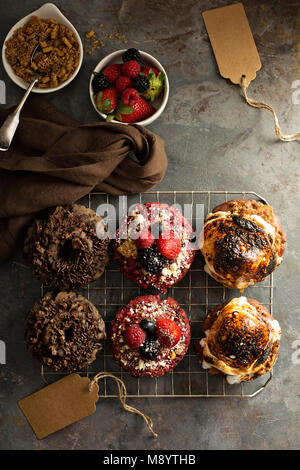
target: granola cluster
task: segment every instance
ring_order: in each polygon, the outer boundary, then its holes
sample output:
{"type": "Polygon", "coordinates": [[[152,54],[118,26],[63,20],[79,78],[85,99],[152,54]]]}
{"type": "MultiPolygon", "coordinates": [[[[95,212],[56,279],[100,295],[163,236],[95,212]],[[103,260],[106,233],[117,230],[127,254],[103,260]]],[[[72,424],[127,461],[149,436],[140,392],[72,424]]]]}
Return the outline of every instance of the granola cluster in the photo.
{"type": "Polygon", "coordinates": [[[80,54],[79,45],[73,33],[67,26],[60,24],[55,19],[42,19],[33,15],[23,27],[17,29],[13,34],[6,42],[5,56],[16,75],[22,79],[27,83],[31,83],[36,74],[39,73],[37,86],[40,88],[56,88],[71,77],[79,65],[80,54]],[[32,55],[37,47],[37,51],[32,60],[32,55]]]}

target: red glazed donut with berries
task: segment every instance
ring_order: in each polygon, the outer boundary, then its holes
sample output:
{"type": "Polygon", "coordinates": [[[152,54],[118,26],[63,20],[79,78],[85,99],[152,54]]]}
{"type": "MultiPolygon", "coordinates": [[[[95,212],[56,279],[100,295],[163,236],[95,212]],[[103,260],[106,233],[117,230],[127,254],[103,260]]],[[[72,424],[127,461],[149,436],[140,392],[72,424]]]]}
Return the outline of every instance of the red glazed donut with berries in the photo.
{"type": "Polygon", "coordinates": [[[154,377],[161,376],[170,371],[182,360],[187,351],[190,341],[190,327],[188,319],[184,311],[173,298],[161,299],[159,295],[148,295],[135,298],[119,310],[111,324],[110,331],[111,350],[114,358],[121,368],[127,371],[133,376],[143,376],[154,377]]]}
{"type": "Polygon", "coordinates": [[[160,293],[166,293],[167,289],[181,280],[188,271],[194,259],[196,253],[191,241],[194,232],[190,225],[178,209],[163,203],[150,202],[136,205],[126,217],[122,219],[121,223],[116,235],[114,250],[114,258],[120,262],[120,268],[124,275],[146,289],[154,286],[160,293]]]}

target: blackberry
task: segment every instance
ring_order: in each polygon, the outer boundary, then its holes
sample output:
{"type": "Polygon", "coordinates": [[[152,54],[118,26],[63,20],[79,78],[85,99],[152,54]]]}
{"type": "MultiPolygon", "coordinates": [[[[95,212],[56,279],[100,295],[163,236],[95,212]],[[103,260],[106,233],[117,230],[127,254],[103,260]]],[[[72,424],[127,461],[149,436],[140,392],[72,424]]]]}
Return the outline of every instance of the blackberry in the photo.
{"type": "Polygon", "coordinates": [[[92,87],[94,92],[97,93],[102,90],[109,88],[110,84],[107,76],[101,73],[96,73],[92,81],[92,87]]]}
{"type": "Polygon", "coordinates": [[[123,62],[127,62],[133,60],[137,61],[140,65],[141,64],[141,60],[140,53],[137,49],[133,48],[130,48],[124,52],[122,56],[122,58],[123,62]]]}
{"type": "Polygon", "coordinates": [[[144,268],[151,274],[156,274],[160,272],[161,272],[165,265],[165,259],[159,252],[156,246],[154,245],[147,249],[141,250],[139,254],[139,258],[144,268]]]}
{"type": "Polygon", "coordinates": [[[150,88],[150,83],[149,79],[145,76],[141,75],[139,75],[134,79],[133,83],[133,87],[139,92],[142,93],[146,91],[150,88]]]}
{"type": "Polygon", "coordinates": [[[144,342],[139,348],[140,353],[143,358],[147,360],[154,360],[157,356],[159,352],[160,346],[157,340],[152,337],[153,336],[149,337],[147,336],[144,342]]]}
{"type": "Polygon", "coordinates": [[[147,319],[143,319],[140,324],[141,328],[147,333],[154,333],[156,326],[155,322],[152,320],[147,319]]]}

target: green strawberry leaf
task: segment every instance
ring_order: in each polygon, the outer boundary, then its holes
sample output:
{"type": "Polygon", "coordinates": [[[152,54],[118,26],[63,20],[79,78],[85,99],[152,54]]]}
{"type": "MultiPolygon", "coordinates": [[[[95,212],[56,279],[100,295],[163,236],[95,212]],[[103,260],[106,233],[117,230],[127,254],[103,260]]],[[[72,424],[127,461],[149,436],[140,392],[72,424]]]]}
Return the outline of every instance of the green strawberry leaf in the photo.
{"type": "Polygon", "coordinates": [[[103,93],[100,91],[97,96],[96,99],[96,105],[99,110],[100,104],[101,106],[101,101],[103,93]]]}
{"type": "Polygon", "coordinates": [[[118,110],[116,110],[115,115],[116,119],[120,121],[122,121],[122,117],[120,113],[119,114],[118,110]]]}
{"type": "Polygon", "coordinates": [[[151,69],[150,69],[148,74],[148,78],[150,81],[156,78],[156,76],[155,72],[151,69]]]}
{"type": "Polygon", "coordinates": [[[112,104],[111,105],[111,100],[109,99],[105,99],[101,104],[101,108],[105,110],[107,110],[111,108],[112,104]]]}
{"type": "Polygon", "coordinates": [[[134,109],[130,106],[126,105],[122,102],[121,101],[117,108],[117,111],[122,114],[130,114],[134,112],[134,109]]]}
{"type": "Polygon", "coordinates": [[[162,71],[160,71],[158,75],[158,77],[162,83],[163,85],[165,81],[165,73],[162,71]]]}
{"type": "Polygon", "coordinates": [[[161,71],[158,75],[157,78],[160,82],[161,84],[161,88],[165,88],[166,86],[165,77],[165,73],[161,71]]]}
{"type": "Polygon", "coordinates": [[[114,119],[115,115],[113,114],[108,114],[106,118],[106,122],[110,122],[114,119]]]}

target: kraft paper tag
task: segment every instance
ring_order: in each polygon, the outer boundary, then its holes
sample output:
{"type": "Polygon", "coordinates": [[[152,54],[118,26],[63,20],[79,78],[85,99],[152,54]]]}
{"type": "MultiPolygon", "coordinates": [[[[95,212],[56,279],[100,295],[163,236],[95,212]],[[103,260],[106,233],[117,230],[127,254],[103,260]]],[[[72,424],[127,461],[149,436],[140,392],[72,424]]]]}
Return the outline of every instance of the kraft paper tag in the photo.
{"type": "Polygon", "coordinates": [[[96,403],[98,399],[98,393],[99,389],[98,384],[94,384],[89,392],[89,386],[91,382],[87,377],[82,377],[77,374],[72,374],[65,377],[35,393],[19,401],[18,404],[28,421],[38,439],[42,439],[55,432],[79,420],[92,414],[96,411],[96,403]]]}
{"type": "Polygon", "coordinates": [[[231,5],[206,11],[202,13],[205,24],[214,53],[221,76],[230,79],[233,84],[240,84],[242,75],[245,75],[245,84],[247,88],[250,82],[256,77],[256,73],[261,67],[261,62],[248,21],[242,2],[231,5]]]}

